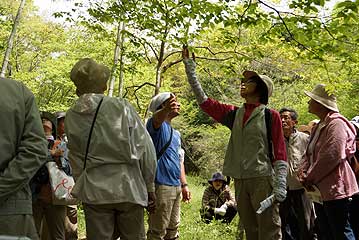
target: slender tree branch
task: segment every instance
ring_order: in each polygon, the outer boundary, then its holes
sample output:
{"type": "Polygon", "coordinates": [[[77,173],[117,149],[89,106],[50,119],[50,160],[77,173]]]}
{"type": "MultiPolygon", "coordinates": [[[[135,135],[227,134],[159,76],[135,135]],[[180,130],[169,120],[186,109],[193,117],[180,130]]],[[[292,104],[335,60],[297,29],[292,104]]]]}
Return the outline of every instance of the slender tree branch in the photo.
{"type": "Polygon", "coordinates": [[[333,39],[340,42],[356,46],[359,46],[359,45],[353,42],[346,41],[342,40],[339,39],[334,36],[323,22],[322,23],[323,27],[326,32],[330,35],[331,38],[332,36],[332,40],[333,39]]]}
{"type": "Polygon", "coordinates": [[[297,40],[294,36],[291,31],[288,27],[285,21],[278,10],[275,8],[269,5],[261,0],[258,0],[258,2],[262,4],[276,12],[278,16],[283,24],[288,34],[290,35],[291,39],[306,50],[317,56],[320,59],[322,59],[317,53],[310,49],[306,46],[297,40]]]}
{"type": "Polygon", "coordinates": [[[250,7],[252,3],[252,1],[250,0],[249,1],[248,5],[240,17],[241,21],[242,19],[243,18],[245,14],[248,10],[250,7]]]}
{"type": "Polygon", "coordinates": [[[143,87],[147,85],[151,86],[155,88],[156,86],[157,85],[147,82],[144,83],[140,85],[135,85],[127,87],[124,89],[126,90],[123,96],[124,99],[126,97],[129,90],[129,89],[133,88],[135,89],[134,92],[134,97],[135,95],[137,105],[141,112],[142,109],[139,102],[139,99],[136,93],[138,91],[143,87]]]}
{"type": "Polygon", "coordinates": [[[131,33],[132,37],[137,39],[140,40],[139,42],[145,49],[147,44],[148,48],[149,47],[155,56],[155,57],[158,61],[159,58],[156,51],[152,45],[146,40],[144,38],[138,37],[131,33]]]}
{"type": "Polygon", "coordinates": [[[180,60],[176,60],[169,63],[162,67],[162,74],[166,72],[169,68],[176,64],[180,63],[182,60],[183,59],[178,59],[180,60]]]}
{"type": "Polygon", "coordinates": [[[168,55],[163,58],[163,62],[166,61],[167,58],[175,54],[180,53],[182,52],[180,51],[174,51],[168,54],[168,55]]]}

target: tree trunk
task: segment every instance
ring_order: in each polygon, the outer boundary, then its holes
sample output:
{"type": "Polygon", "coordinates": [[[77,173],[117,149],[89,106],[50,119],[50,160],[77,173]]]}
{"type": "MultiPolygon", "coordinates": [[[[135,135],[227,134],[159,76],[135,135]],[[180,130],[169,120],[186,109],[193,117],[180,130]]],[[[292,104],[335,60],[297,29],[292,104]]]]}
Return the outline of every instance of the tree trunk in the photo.
{"type": "Polygon", "coordinates": [[[155,94],[153,95],[157,95],[159,93],[161,85],[161,69],[163,62],[164,56],[165,42],[166,41],[162,40],[160,50],[158,61],[156,68],[156,81],[155,94]]]}
{"type": "Polygon", "coordinates": [[[15,39],[16,29],[19,23],[22,10],[23,10],[25,4],[25,0],[21,0],[16,17],[15,18],[11,33],[8,40],[7,48],[5,53],[1,71],[0,76],[1,77],[5,77],[6,70],[9,60],[13,45],[14,37],[15,39]]]}
{"type": "Polygon", "coordinates": [[[121,24],[123,23],[119,23],[118,26],[117,33],[117,37],[116,44],[114,52],[114,63],[111,72],[111,76],[109,90],[108,96],[113,96],[114,85],[116,78],[116,73],[118,62],[120,48],[121,36],[121,24]]]}
{"type": "Polygon", "coordinates": [[[123,95],[123,88],[124,82],[123,78],[124,72],[124,64],[123,59],[124,53],[124,49],[123,47],[125,39],[124,34],[125,27],[125,23],[123,21],[122,26],[121,35],[120,50],[121,50],[120,57],[120,68],[119,85],[119,97],[122,97],[123,95]]]}

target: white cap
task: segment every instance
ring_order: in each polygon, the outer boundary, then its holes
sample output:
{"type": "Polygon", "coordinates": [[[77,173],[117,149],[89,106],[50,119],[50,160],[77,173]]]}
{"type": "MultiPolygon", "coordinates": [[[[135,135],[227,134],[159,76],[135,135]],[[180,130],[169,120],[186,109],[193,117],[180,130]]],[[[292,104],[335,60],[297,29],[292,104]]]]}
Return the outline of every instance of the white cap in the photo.
{"type": "Polygon", "coordinates": [[[149,108],[149,112],[150,111],[153,113],[157,111],[158,109],[166,100],[170,98],[172,93],[170,92],[162,92],[164,93],[160,93],[152,98],[149,108]]]}

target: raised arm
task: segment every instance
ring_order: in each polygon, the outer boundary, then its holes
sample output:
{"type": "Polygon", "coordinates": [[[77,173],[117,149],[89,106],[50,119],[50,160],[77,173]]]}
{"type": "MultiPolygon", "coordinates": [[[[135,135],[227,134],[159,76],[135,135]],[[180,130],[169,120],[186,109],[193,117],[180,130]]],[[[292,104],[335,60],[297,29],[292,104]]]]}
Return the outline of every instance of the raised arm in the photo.
{"type": "Polygon", "coordinates": [[[169,99],[165,101],[162,105],[162,108],[155,112],[153,116],[153,127],[156,129],[160,128],[160,127],[164,121],[168,119],[170,114],[176,112],[178,112],[180,106],[175,96],[173,95],[171,95],[169,99]]]}
{"type": "Polygon", "coordinates": [[[187,78],[190,85],[195,95],[197,102],[201,109],[215,120],[231,129],[234,121],[235,112],[238,107],[232,105],[226,104],[221,103],[211,98],[208,98],[201,86],[197,78],[196,73],[196,65],[194,61],[194,54],[192,59],[189,58],[189,52],[187,47],[184,47],[182,52],[183,60],[185,67],[187,78]]]}
{"type": "MultiPolygon", "coordinates": [[[[187,47],[185,46],[182,51],[183,63],[184,61],[186,73],[188,81],[196,97],[197,102],[199,105],[206,101],[208,97],[206,95],[202,88],[200,83],[197,78],[196,73],[196,65],[194,61],[194,59],[189,59],[189,51],[187,47]]],[[[194,58],[194,54],[193,57],[194,58]]]]}

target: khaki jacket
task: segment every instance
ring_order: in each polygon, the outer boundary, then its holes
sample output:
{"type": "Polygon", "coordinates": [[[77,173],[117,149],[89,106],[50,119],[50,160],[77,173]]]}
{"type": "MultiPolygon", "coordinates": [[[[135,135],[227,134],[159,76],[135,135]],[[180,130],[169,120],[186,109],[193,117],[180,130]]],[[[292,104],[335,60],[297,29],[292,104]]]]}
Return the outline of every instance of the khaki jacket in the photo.
{"type": "Polygon", "coordinates": [[[306,134],[295,130],[295,132],[290,135],[289,139],[285,139],[287,150],[288,167],[287,184],[290,190],[296,190],[301,189],[304,187],[303,186],[300,182],[298,176],[298,169],[300,169],[301,168],[303,163],[306,150],[309,140],[309,135],[306,134]]]}
{"type": "Polygon", "coordinates": [[[76,183],[72,194],[82,201],[89,204],[110,204],[126,202],[147,206],[147,198],[148,192],[154,192],[154,180],[157,162],[155,150],[151,139],[134,108],[126,100],[119,98],[105,97],[101,94],[83,94],[75,104],[67,113],[65,121],[65,129],[68,140],[69,157],[76,183]],[[96,109],[102,97],[104,97],[104,99],[97,116],[93,131],[85,170],[83,170],[85,153],[90,129],[96,109]]]}
{"type": "Polygon", "coordinates": [[[272,176],[274,172],[272,168],[271,162],[268,156],[268,150],[267,131],[264,118],[265,118],[264,110],[265,106],[261,105],[254,110],[244,127],[242,127],[244,112],[244,107],[239,108],[236,115],[224,162],[223,173],[224,175],[233,177],[239,179],[246,179],[260,177],[272,176]]]}
{"type": "Polygon", "coordinates": [[[19,214],[32,214],[32,200],[31,191],[29,185],[30,180],[41,166],[46,162],[47,144],[42,125],[39,112],[33,95],[22,83],[4,78],[0,78],[0,147],[1,151],[0,162],[0,215],[19,214]]]}

